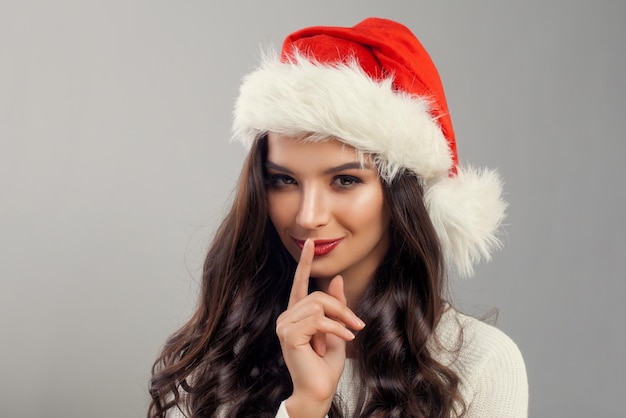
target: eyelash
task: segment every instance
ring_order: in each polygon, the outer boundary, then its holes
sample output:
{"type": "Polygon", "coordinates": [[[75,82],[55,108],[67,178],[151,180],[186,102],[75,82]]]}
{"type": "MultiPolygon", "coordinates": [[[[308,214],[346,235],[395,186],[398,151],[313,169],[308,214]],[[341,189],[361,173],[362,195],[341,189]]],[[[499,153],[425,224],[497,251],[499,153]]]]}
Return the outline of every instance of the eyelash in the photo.
{"type": "Polygon", "coordinates": [[[268,187],[276,189],[284,188],[296,183],[294,179],[290,176],[282,174],[272,174],[267,177],[266,183],[268,187]]]}
{"type": "MultiPolygon", "coordinates": [[[[297,184],[296,180],[291,176],[283,174],[270,174],[266,182],[267,186],[274,189],[280,189],[297,184]]],[[[350,175],[338,175],[333,177],[332,184],[338,188],[343,190],[350,189],[363,182],[360,178],[350,175]]]]}
{"type": "Polygon", "coordinates": [[[354,176],[348,175],[338,175],[333,178],[333,183],[337,184],[338,187],[345,189],[351,188],[358,184],[360,184],[364,182],[359,178],[354,176]],[[344,184],[343,182],[347,180],[350,184],[344,184]]]}

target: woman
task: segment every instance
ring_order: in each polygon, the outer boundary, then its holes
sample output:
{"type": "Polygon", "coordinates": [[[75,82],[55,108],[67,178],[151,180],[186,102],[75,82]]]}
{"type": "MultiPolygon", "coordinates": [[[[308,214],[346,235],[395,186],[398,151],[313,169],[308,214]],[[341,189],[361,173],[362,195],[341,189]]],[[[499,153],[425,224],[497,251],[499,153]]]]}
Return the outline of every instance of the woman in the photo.
{"type": "Polygon", "coordinates": [[[500,181],[495,171],[462,169],[458,164],[454,134],[438,72],[423,47],[407,28],[389,20],[370,18],[351,28],[325,27],[306,28],[286,37],[280,59],[268,60],[244,80],[235,109],[234,136],[250,148],[233,205],[217,233],[205,261],[200,303],[193,317],[168,340],[152,371],[150,417],[211,416],[350,417],[519,417],[527,415],[527,384],[523,360],[515,344],[499,330],[456,312],[445,300],[446,267],[455,265],[461,274],[472,275],[472,265],[498,244],[495,233],[504,215],[500,181]]]}

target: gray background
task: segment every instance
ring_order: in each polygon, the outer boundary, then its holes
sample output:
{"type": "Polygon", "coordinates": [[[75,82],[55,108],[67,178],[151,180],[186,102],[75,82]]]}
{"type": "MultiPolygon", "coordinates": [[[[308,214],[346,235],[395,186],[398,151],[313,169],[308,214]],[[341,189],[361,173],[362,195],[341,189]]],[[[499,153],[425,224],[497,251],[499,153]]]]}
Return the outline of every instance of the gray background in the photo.
{"type": "Polygon", "coordinates": [[[237,176],[244,154],[239,145],[228,143],[231,110],[241,77],[257,64],[260,44],[278,45],[284,35],[303,26],[319,24],[352,25],[366,16],[377,15],[401,20],[415,32],[429,50],[444,79],[462,160],[501,169],[510,206],[503,249],[469,281],[454,280],[455,293],[462,306],[474,312],[500,307],[498,325],[516,340],[526,359],[530,383],[530,410],[533,417],[622,417],[626,370],[625,189],[622,175],[626,94],[626,3],[621,1],[431,2],[409,1],[265,1],[255,2],[163,1],[1,1],[0,13],[0,417],[143,417],[146,408],[148,371],[163,340],[192,312],[203,253],[237,176]]]}

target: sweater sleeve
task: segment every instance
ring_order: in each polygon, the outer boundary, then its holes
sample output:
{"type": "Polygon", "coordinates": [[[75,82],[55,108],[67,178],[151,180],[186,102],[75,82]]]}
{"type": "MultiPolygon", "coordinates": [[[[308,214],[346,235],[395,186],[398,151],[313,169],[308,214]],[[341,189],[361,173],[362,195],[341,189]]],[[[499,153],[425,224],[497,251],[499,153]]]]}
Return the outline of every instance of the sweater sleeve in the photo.
{"type": "Polygon", "coordinates": [[[437,360],[451,368],[460,379],[459,389],[466,408],[464,418],[489,418],[493,417],[526,418],[528,413],[528,385],[525,364],[519,349],[512,339],[495,327],[451,309],[444,314],[436,331],[437,339],[440,345],[431,347],[432,352],[436,354],[437,360]]]}
{"type": "MultiPolygon", "coordinates": [[[[276,418],[289,418],[288,412],[287,412],[285,404],[285,401],[282,401],[275,417],[276,418]]],[[[327,414],[325,418],[329,418],[327,414]]]]}
{"type": "Polygon", "coordinates": [[[467,406],[466,418],[491,417],[524,418],[528,417],[528,385],[525,365],[521,354],[517,346],[510,338],[494,328],[480,337],[485,346],[486,354],[481,366],[471,380],[471,389],[473,393],[467,406]]]}
{"type": "MultiPolygon", "coordinates": [[[[168,410],[166,414],[167,418],[186,418],[186,415],[182,412],[180,408],[176,407],[177,408],[172,408],[168,410]]],[[[289,418],[285,405],[285,401],[281,402],[280,406],[276,414],[275,418],[289,418]]]]}

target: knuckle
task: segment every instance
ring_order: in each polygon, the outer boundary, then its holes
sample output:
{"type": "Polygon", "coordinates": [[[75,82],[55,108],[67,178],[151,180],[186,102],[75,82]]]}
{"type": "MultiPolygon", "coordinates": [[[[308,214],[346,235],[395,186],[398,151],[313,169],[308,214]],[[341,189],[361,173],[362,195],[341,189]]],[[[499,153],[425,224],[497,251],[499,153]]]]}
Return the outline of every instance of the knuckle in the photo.
{"type": "Polygon", "coordinates": [[[279,338],[285,336],[287,331],[288,325],[285,320],[284,318],[279,317],[276,322],[276,327],[275,329],[277,334],[279,338]]]}
{"type": "Polygon", "coordinates": [[[291,333],[289,327],[284,325],[285,324],[278,324],[276,328],[276,333],[280,341],[287,341],[289,338],[291,333]]]}
{"type": "Polygon", "coordinates": [[[326,294],[320,291],[316,291],[312,293],[311,292],[310,299],[311,301],[316,308],[320,308],[323,309],[327,296],[326,294]]]}
{"type": "Polygon", "coordinates": [[[312,305],[312,308],[314,316],[320,316],[324,315],[325,311],[324,306],[320,303],[319,302],[312,305]]]}

